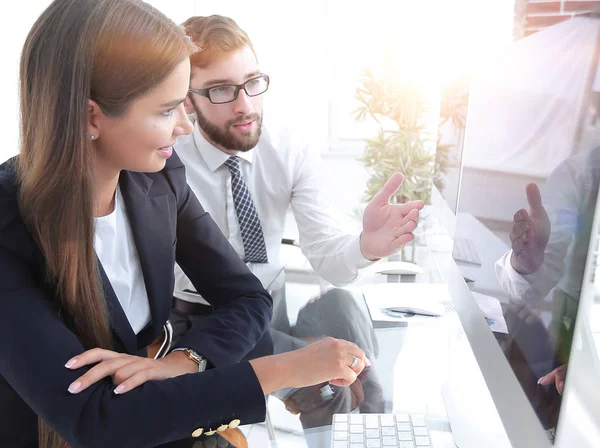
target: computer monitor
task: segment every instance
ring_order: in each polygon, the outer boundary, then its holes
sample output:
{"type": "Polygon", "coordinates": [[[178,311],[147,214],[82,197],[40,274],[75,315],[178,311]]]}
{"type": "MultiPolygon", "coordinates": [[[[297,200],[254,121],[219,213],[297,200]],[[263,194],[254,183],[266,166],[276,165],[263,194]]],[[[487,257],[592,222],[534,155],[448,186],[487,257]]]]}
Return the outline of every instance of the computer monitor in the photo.
{"type": "Polygon", "coordinates": [[[594,339],[592,310],[597,309],[600,299],[594,297],[600,209],[596,207],[600,177],[600,124],[597,85],[600,19],[596,14],[572,19],[516,42],[502,53],[495,55],[473,76],[470,91],[457,205],[445,197],[445,211],[454,210],[449,230],[455,237],[472,240],[479,262],[458,261],[448,269],[458,269],[470,283],[452,281],[449,285],[456,309],[511,444],[515,447],[600,447],[600,352],[594,339]]]}

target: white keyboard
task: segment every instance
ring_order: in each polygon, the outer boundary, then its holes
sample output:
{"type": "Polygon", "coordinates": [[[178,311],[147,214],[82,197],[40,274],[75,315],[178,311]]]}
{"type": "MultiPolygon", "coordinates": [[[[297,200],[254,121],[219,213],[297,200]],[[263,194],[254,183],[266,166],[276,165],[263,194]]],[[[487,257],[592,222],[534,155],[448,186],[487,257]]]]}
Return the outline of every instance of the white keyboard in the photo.
{"type": "Polygon", "coordinates": [[[389,447],[406,448],[431,447],[430,437],[424,414],[335,414],[333,419],[332,448],[385,448],[389,447]]]}
{"type": "Polygon", "coordinates": [[[462,238],[456,235],[454,239],[453,253],[453,257],[455,260],[473,264],[482,265],[481,260],[478,254],[475,246],[472,240],[467,238],[462,238]]]}

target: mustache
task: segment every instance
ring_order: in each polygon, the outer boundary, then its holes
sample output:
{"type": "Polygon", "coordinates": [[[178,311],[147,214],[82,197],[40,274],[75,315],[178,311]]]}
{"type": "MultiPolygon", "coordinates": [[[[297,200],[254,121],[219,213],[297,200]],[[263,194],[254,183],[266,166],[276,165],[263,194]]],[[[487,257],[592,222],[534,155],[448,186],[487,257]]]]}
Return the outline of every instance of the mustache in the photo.
{"type": "Polygon", "coordinates": [[[261,116],[257,113],[253,113],[244,117],[236,118],[238,119],[231,120],[227,123],[227,127],[228,127],[239,124],[246,123],[250,121],[259,121],[260,117],[261,116]]]}

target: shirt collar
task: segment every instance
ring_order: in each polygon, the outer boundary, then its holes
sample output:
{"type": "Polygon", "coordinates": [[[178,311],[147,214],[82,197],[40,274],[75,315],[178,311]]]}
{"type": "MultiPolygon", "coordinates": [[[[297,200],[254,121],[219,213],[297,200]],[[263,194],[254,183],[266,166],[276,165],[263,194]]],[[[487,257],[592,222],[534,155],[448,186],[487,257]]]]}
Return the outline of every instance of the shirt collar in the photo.
{"type": "MultiPolygon", "coordinates": [[[[215,172],[230,156],[216,147],[211,143],[202,135],[196,122],[194,126],[193,136],[195,145],[206,163],[211,172],[215,172]]],[[[245,160],[250,163],[252,163],[253,159],[254,148],[245,152],[238,152],[236,155],[241,159],[245,160]]]]}

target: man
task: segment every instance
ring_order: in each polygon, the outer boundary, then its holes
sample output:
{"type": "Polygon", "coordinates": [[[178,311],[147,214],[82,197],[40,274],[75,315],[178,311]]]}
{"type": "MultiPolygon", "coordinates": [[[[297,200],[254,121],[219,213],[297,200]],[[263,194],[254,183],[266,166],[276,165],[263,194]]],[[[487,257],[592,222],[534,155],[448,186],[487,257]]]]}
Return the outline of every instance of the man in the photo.
{"type": "MultiPolygon", "coordinates": [[[[231,19],[219,16],[189,18],[184,25],[186,32],[200,49],[191,59],[190,93],[186,101],[187,112],[195,117],[194,134],[178,140],[175,148],[186,167],[188,183],[239,255],[273,295],[275,304],[271,330],[248,357],[292,350],[306,344],[306,340],[336,334],[352,341],[365,350],[372,359],[377,355],[376,341],[369,319],[343,294],[332,293],[302,310],[294,329],[290,329],[283,293],[282,265],[279,254],[287,210],[291,205],[299,230],[301,248],[318,274],[333,284],[345,284],[354,280],[359,269],[396,252],[412,239],[423,203],[419,201],[393,206],[388,201],[401,185],[404,176],[396,173],[365,210],[362,232],[358,235],[345,234],[338,229],[319,186],[323,177],[318,156],[309,147],[284,130],[263,119],[262,96],[268,89],[269,77],[260,71],[252,44],[244,31],[231,19]]],[[[348,412],[358,406],[366,412],[384,412],[381,389],[372,370],[370,375],[363,375],[355,388],[331,388],[325,384],[321,388],[281,391],[278,395],[292,412],[299,413],[304,428],[330,424],[333,412],[348,412]]],[[[173,311],[171,317],[176,339],[193,325],[203,325],[203,316],[211,311],[181,270],[177,268],[173,311]]]]}
{"type": "MultiPolygon", "coordinates": [[[[337,285],[348,283],[355,279],[358,270],[378,259],[395,253],[412,239],[423,203],[415,201],[400,205],[391,205],[389,199],[402,184],[403,174],[396,173],[365,209],[361,235],[344,234],[337,227],[319,186],[322,178],[318,155],[288,133],[263,122],[262,97],[269,87],[269,77],[260,71],[254,49],[247,35],[232,19],[220,16],[190,18],[184,24],[185,31],[201,50],[191,57],[192,66],[189,95],[186,101],[187,112],[196,116],[194,134],[178,140],[175,149],[186,166],[188,182],[204,207],[227,237],[232,245],[267,289],[273,290],[273,281],[282,268],[279,253],[287,210],[291,204],[299,230],[301,247],[316,272],[327,281],[337,285]]],[[[203,303],[182,271],[177,269],[174,304],[176,333],[182,331],[181,316],[205,313],[197,305],[203,303]]],[[[279,316],[275,310],[273,326],[287,331],[286,316],[279,316]]]]}

